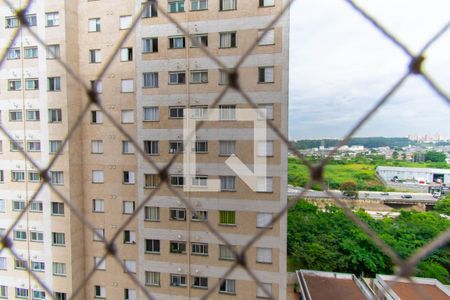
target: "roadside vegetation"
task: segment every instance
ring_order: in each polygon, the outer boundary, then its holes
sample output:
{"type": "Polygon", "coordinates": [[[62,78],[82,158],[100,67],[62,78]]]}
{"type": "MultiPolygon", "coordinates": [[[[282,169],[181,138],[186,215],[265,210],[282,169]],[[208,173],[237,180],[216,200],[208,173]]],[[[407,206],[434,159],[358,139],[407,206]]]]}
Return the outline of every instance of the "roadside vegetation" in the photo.
{"type": "MultiPolygon", "coordinates": [[[[300,269],[308,269],[325,271],[346,272],[371,277],[377,274],[393,274],[394,266],[388,257],[355,225],[344,214],[341,209],[334,206],[329,206],[324,210],[304,201],[300,201],[288,212],[288,269],[292,271],[300,269]]],[[[425,245],[431,240],[450,226],[450,221],[440,214],[450,212],[450,198],[448,197],[441,206],[436,206],[437,211],[427,212],[413,212],[401,211],[400,217],[377,220],[372,218],[362,210],[357,213],[372,229],[404,259],[410,257],[416,250],[425,245]]],[[[435,251],[419,264],[415,276],[435,278],[446,284],[450,284],[450,247],[448,245],[435,251]]]]}

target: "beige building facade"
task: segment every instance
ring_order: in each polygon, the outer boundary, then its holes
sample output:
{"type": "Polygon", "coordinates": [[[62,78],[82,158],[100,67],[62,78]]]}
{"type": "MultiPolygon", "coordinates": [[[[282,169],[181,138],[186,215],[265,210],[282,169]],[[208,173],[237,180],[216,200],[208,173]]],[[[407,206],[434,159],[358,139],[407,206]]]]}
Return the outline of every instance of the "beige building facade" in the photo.
{"type": "MultiPolygon", "coordinates": [[[[141,0],[71,1],[46,0],[34,2],[26,12],[29,25],[49,46],[46,50],[24,29],[10,48],[0,69],[0,103],[1,123],[20,144],[16,145],[2,134],[0,148],[0,233],[5,231],[20,213],[37,190],[41,179],[38,172],[17,150],[20,146],[43,168],[57,155],[49,173],[51,183],[96,229],[97,236],[82,223],[50,187],[44,186],[9,236],[21,260],[16,259],[6,249],[0,255],[0,299],[52,299],[24,269],[25,263],[55,292],[54,299],[67,300],[76,292],[76,299],[147,299],[124,270],[131,272],[156,299],[199,299],[220,280],[225,279],[210,295],[210,299],[252,299],[268,297],[241,266],[223,278],[235,261],[233,253],[205,224],[206,219],[237,251],[243,250],[251,239],[263,229],[267,232],[246,251],[247,265],[275,299],[286,299],[286,216],[266,227],[287,202],[287,148],[272,130],[268,130],[267,141],[253,142],[253,124],[235,119],[237,111],[251,107],[238,91],[230,88],[218,105],[219,120],[207,123],[196,132],[196,143],[192,149],[183,149],[183,121],[187,116],[201,120],[212,110],[211,106],[227,83],[226,73],[197,46],[201,43],[229,69],[233,67],[276,15],[282,11],[286,0],[199,0],[159,1],[159,11],[149,6],[108,67],[101,81],[95,81],[122,36],[128,32],[143,4],[141,0]],[[96,87],[106,111],[144,150],[147,156],[161,168],[178,155],[168,172],[170,188],[161,182],[156,170],[140,155],[135,147],[97,107],[90,106],[81,122],[76,118],[90,102],[81,87],[55,59],[60,57],[87,85],[96,87]],[[251,168],[255,155],[267,158],[267,175],[257,181],[263,183],[254,191],[224,163],[233,154],[251,168]],[[183,154],[187,150],[196,155],[196,177],[183,177],[183,154]],[[106,251],[101,236],[108,240],[114,238],[121,264],[110,256],[100,260],[106,251]],[[219,183],[219,190],[214,192],[190,191],[185,186],[203,188],[215,179],[219,183]],[[163,14],[166,13],[191,34],[192,41],[163,14]],[[79,127],[60,151],[62,142],[74,125],[79,127]],[[136,215],[117,236],[117,231],[132,215],[136,215]],[[181,194],[190,206],[175,196],[171,188],[181,194]],[[85,283],[92,269],[97,269],[85,283]]],[[[288,99],[289,15],[284,15],[268,32],[244,61],[238,71],[240,88],[265,112],[265,117],[287,136],[288,99]]],[[[0,44],[4,49],[19,22],[7,5],[0,4],[0,16],[6,24],[0,30],[0,44]]],[[[17,8],[26,3],[17,0],[12,2],[17,8]]]]}

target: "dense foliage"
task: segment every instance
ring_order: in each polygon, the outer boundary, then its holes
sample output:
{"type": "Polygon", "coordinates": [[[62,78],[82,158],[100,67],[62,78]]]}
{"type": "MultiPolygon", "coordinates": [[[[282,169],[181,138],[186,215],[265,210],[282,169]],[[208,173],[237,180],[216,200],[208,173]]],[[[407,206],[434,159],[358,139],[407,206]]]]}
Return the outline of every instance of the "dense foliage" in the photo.
{"type": "Polygon", "coordinates": [[[446,154],[442,152],[434,151],[429,151],[425,153],[425,161],[438,162],[446,162],[446,154]]]}
{"type": "MultiPolygon", "coordinates": [[[[331,206],[324,210],[304,201],[300,202],[290,210],[288,216],[288,244],[289,270],[307,269],[353,273],[358,275],[373,276],[377,274],[393,274],[393,266],[389,258],[355,225],[345,216],[341,209],[331,206]]],[[[373,219],[361,210],[358,214],[386,242],[403,258],[407,258],[419,248],[450,226],[450,221],[440,216],[435,212],[410,212],[402,211],[399,217],[393,219],[387,218],[380,220],[373,219]]],[[[450,250],[448,246],[435,251],[418,265],[416,276],[436,278],[445,284],[450,284],[450,250]]]]}

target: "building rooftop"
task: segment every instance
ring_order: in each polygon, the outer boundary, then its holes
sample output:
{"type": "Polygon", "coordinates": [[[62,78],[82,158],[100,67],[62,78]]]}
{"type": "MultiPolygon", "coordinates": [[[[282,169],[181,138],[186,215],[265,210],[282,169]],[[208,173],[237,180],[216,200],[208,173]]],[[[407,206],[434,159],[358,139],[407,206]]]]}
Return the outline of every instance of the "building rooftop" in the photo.
{"type": "Polygon", "coordinates": [[[446,174],[450,174],[450,169],[427,168],[417,168],[403,167],[383,166],[379,166],[375,169],[377,169],[377,171],[395,171],[406,172],[433,173],[446,174]]]}

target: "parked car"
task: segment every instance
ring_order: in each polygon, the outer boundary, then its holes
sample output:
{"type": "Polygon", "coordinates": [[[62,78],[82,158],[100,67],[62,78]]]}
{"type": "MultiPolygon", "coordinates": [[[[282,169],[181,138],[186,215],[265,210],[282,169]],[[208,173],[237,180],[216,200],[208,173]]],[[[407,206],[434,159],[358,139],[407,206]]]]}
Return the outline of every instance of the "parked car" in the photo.
{"type": "Polygon", "coordinates": [[[413,197],[411,195],[407,194],[403,195],[401,195],[401,198],[406,199],[410,199],[413,197]]]}
{"type": "Polygon", "coordinates": [[[387,192],[383,192],[379,195],[384,196],[389,196],[389,193],[387,192]]]}

